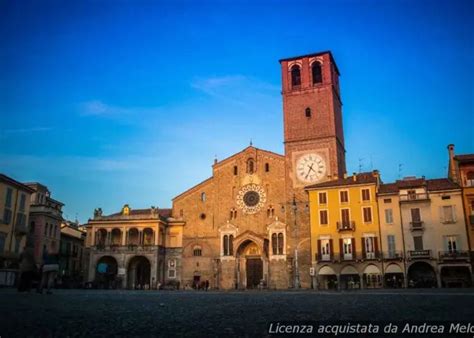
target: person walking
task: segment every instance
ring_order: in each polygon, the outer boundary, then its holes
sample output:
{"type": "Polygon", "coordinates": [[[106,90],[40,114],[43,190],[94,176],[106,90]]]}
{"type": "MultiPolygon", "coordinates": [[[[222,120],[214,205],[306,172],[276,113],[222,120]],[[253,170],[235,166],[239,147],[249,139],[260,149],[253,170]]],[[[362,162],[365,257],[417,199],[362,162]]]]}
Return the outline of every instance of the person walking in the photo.
{"type": "Polygon", "coordinates": [[[53,286],[54,280],[59,269],[58,260],[57,255],[51,254],[50,255],[45,245],[43,252],[43,264],[41,270],[41,279],[37,291],[39,293],[43,293],[43,289],[45,286],[47,290],[46,294],[52,294],[51,289],[53,286]]]}
{"type": "Polygon", "coordinates": [[[25,247],[23,251],[20,255],[20,264],[19,268],[20,274],[18,288],[18,292],[30,292],[33,279],[37,270],[34,257],[34,243],[32,238],[28,237],[26,243],[25,247]]]}

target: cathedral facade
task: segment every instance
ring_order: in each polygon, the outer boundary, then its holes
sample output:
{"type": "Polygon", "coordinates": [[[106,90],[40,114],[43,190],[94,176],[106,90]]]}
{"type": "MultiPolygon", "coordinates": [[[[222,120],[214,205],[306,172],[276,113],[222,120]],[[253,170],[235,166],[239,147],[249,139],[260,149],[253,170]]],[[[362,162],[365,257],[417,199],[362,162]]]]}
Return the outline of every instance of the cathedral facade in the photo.
{"type": "Polygon", "coordinates": [[[265,287],[273,289],[285,289],[291,287],[312,288],[311,267],[310,226],[307,194],[304,190],[304,186],[337,178],[345,173],[345,157],[338,69],[330,51],[280,60],[282,75],[282,85],[285,153],[282,155],[250,146],[240,152],[214,164],[211,177],[174,198],[172,210],[173,219],[184,223],[182,235],[181,284],[191,286],[199,286],[207,281],[211,287],[222,289],[239,289],[265,287]]]}

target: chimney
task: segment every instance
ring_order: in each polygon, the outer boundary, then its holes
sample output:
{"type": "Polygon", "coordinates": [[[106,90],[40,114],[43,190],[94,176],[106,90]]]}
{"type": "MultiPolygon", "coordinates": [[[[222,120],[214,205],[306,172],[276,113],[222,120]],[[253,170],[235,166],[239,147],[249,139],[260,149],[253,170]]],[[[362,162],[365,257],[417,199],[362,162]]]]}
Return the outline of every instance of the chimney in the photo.
{"type": "Polygon", "coordinates": [[[448,150],[449,159],[448,166],[448,177],[454,181],[455,182],[459,183],[458,178],[456,164],[454,157],[454,144],[450,144],[447,146],[448,150]]]}
{"type": "Polygon", "coordinates": [[[345,179],[347,179],[347,172],[344,172],[343,177],[345,179]]]}
{"type": "Polygon", "coordinates": [[[352,177],[354,182],[358,181],[357,180],[357,175],[354,171],[353,173],[353,177],[352,177]]]}

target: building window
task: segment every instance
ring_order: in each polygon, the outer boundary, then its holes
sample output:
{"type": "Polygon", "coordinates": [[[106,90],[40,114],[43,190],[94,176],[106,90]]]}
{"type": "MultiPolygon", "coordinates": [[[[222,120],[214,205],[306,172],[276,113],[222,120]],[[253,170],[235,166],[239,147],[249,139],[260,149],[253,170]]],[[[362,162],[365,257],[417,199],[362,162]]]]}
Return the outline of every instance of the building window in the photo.
{"type": "Polygon", "coordinates": [[[320,205],[324,205],[327,204],[327,196],[326,192],[320,192],[318,195],[319,199],[319,203],[320,205]]]}
{"type": "Polygon", "coordinates": [[[8,235],[2,232],[0,232],[0,253],[3,253],[4,252],[6,237],[8,235]]]}
{"type": "Polygon", "coordinates": [[[168,278],[176,278],[176,261],[174,259],[170,259],[169,261],[168,259],[168,278]]]}
{"type": "Polygon", "coordinates": [[[35,223],[36,222],[32,221],[30,223],[29,233],[32,234],[34,234],[35,230],[35,223]]]}
{"type": "Polygon", "coordinates": [[[408,200],[416,200],[417,196],[416,190],[408,190],[407,192],[407,196],[408,200]]]}
{"type": "Polygon", "coordinates": [[[395,236],[393,235],[389,235],[387,236],[388,250],[388,258],[395,258],[396,253],[395,252],[396,248],[395,243],[395,236]]]}
{"type": "Polygon", "coordinates": [[[474,185],[474,172],[471,171],[466,174],[466,186],[471,187],[473,187],[474,185]]]}
{"type": "Polygon", "coordinates": [[[457,236],[445,236],[445,247],[446,251],[450,253],[454,253],[458,251],[459,250],[457,236]]]}
{"type": "Polygon", "coordinates": [[[392,224],[393,222],[393,210],[391,209],[385,209],[385,222],[388,224],[392,224]]]}
{"type": "Polygon", "coordinates": [[[331,258],[331,248],[330,241],[329,239],[325,239],[323,240],[319,240],[319,250],[320,260],[327,261],[329,261],[331,258]]]}
{"type": "Polygon", "coordinates": [[[193,250],[193,256],[198,257],[198,256],[202,256],[202,251],[201,247],[195,247],[193,250]]]}
{"type": "Polygon", "coordinates": [[[11,208],[12,204],[12,198],[13,190],[11,188],[7,188],[6,192],[5,207],[6,208],[11,208]]]}
{"type": "Polygon", "coordinates": [[[441,221],[444,223],[454,223],[456,222],[455,211],[454,206],[442,206],[441,209],[441,221]]]}
{"type": "Polygon", "coordinates": [[[370,201],[370,189],[362,189],[362,200],[365,201],[370,201]]]}
{"type": "Polygon", "coordinates": [[[267,217],[273,217],[274,215],[274,210],[273,206],[270,205],[267,210],[267,217]]]}
{"type": "Polygon", "coordinates": [[[344,191],[340,191],[340,203],[348,203],[349,201],[349,195],[347,190],[342,190],[344,191]]]}
{"type": "Polygon", "coordinates": [[[326,210],[321,210],[319,211],[320,219],[320,225],[328,225],[328,211],[326,210]]]}
{"type": "Polygon", "coordinates": [[[203,192],[201,194],[201,201],[204,202],[206,201],[206,194],[207,193],[203,192]]]}
{"type": "Polygon", "coordinates": [[[233,170],[234,175],[238,175],[238,168],[239,167],[235,166],[234,165],[233,170]]]}
{"type": "Polygon", "coordinates": [[[49,225],[47,222],[44,227],[44,236],[47,236],[48,232],[49,225]]]}
{"type": "Polygon", "coordinates": [[[415,236],[413,237],[414,245],[414,249],[417,250],[423,250],[423,237],[421,236],[415,236]]]}
{"type": "Polygon", "coordinates": [[[223,238],[223,252],[224,256],[232,256],[233,254],[233,240],[234,236],[232,235],[224,235],[223,238]]]}
{"type": "Polygon", "coordinates": [[[391,203],[392,201],[392,199],[390,198],[385,199],[383,200],[385,204],[386,203],[391,203]]]}
{"type": "Polygon", "coordinates": [[[250,159],[247,160],[247,173],[252,174],[254,173],[255,169],[255,165],[254,160],[250,158],[250,159]]]}
{"type": "Polygon", "coordinates": [[[6,209],[5,207],[4,212],[3,219],[3,223],[7,224],[11,224],[10,223],[12,219],[12,211],[10,209],[6,209]]]}
{"type": "Polygon", "coordinates": [[[364,223],[371,223],[372,221],[372,208],[370,207],[364,207],[363,210],[363,217],[364,223]]]}
{"type": "Polygon", "coordinates": [[[411,215],[412,223],[419,223],[421,222],[421,218],[420,209],[418,208],[412,208],[411,211],[411,215]]]}
{"type": "Polygon", "coordinates": [[[353,239],[351,238],[344,238],[342,240],[343,258],[347,260],[348,259],[352,259],[353,257],[353,239]]]}
{"type": "Polygon", "coordinates": [[[345,228],[350,227],[350,213],[349,209],[341,209],[341,218],[342,226],[345,228]]]}
{"type": "Polygon", "coordinates": [[[179,213],[180,217],[183,217],[184,216],[184,212],[183,209],[180,209],[179,213]]]}
{"type": "Polygon", "coordinates": [[[230,220],[237,218],[237,210],[234,208],[233,207],[230,211],[230,220]]]}
{"type": "Polygon", "coordinates": [[[265,172],[269,172],[270,171],[270,167],[269,163],[265,163],[265,172]]]}
{"type": "Polygon", "coordinates": [[[283,255],[284,242],[284,238],[283,233],[273,233],[272,236],[272,251],[273,255],[283,255]]]}
{"type": "Polygon", "coordinates": [[[305,115],[307,118],[311,117],[311,108],[309,107],[308,106],[305,110],[305,115]]]}
{"type": "Polygon", "coordinates": [[[320,63],[316,61],[312,65],[312,78],[313,84],[317,84],[322,83],[322,68],[320,63]]]}
{"type": "Polygon", "coordinates": [[[22,212],[26,211],[25,210],[26,197],[25,194],[21,194],[20,199],[19,211],[22,212]]]}
{"type": "Polygon", "coordinates": [[[298,65],[294,65],[291,69],[291,81],[292,87],[299,87],[301,84],[301,75],[300,68],[298,65]]]}

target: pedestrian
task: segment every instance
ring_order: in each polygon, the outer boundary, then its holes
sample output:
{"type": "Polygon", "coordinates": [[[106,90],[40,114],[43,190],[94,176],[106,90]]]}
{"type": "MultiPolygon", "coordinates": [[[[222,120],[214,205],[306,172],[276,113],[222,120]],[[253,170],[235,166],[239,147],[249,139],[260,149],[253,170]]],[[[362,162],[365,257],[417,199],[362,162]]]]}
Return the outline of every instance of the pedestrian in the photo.
{"type": "Polygon", "coordinates": [[[46,294],[52,294],[51,289],[53,286],[54,280],[59,269],[57,255],[51,254],[50,255],[47,249],[44,245],[43,254],[43,262],[41,270],[41,279],[37,289],[37,293],[43,293],[43,289],[45,286],[47,290],[46,294]]]}
{"type": "Polygon", "coordinates": [[[34,243],[32,238],[27,237],[26,245],[23,251],[20,255],[20,268],[19,266],[20,275],[18,287],[18,292],[30,292],[33,279],[35,275],[37,269],[34,258],[34,243]]]}
{"type": "Polygon", "coordinates": [[[208,291],[209,287],[209,282],[207,279],[205,282],[205,290],[208,291]]]}

